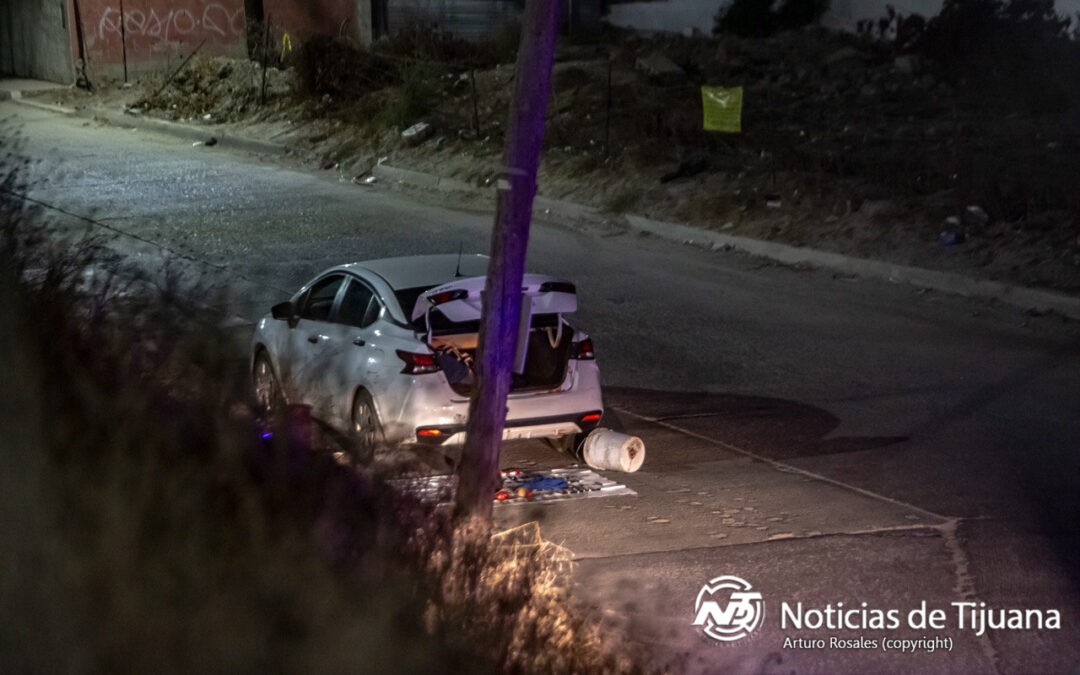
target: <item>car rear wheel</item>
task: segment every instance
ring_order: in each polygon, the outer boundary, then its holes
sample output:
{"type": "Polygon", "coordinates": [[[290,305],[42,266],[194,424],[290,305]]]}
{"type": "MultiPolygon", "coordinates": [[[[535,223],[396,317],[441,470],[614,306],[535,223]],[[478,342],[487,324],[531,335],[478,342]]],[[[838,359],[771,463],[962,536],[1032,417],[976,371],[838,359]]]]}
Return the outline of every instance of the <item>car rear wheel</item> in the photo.
{"type": "Polygon", "coordinates": [[[269,417],[282,411],[283,401],[280,387],[265,350],[261,352],[256,356],[253,368],[253,384],[257,408],[260,414],[269,417]]]}
{"type": "Polygon", "coordinates": [[[356,395],[353,403],[350,429],[357,455],[357,460],[365,462],[371,460],[374,456],[375,450],[382,437],[382,431],[374,405],[370,395],[365,391],[359,391],[356,395]]]}
{"type": "Polygon", "coordinates": [[[574,434],[569,434],[556,437],[550,437],[545,439],[550,446],[556,450],[580,460],[580,449],[584,441],[587,434],[583,433],[578,433],[574,434]]]}

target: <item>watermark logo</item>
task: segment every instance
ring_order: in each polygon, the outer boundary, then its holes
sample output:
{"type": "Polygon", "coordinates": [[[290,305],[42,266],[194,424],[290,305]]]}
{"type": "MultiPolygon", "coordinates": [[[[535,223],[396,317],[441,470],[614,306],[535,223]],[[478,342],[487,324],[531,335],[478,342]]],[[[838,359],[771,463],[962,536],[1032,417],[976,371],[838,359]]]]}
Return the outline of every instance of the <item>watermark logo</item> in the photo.
{"type": "Polygon", "coordinates": [[[752,586],[743,579],[733,576],[722,576],[713,579],[703,586],[695,599],[695,617],[692,626],[702,626],[705,634],[718,641],[731,642],[743,638],[760,626],[764,617],[765,608],[761,593],[752,590],[752,586]]]}

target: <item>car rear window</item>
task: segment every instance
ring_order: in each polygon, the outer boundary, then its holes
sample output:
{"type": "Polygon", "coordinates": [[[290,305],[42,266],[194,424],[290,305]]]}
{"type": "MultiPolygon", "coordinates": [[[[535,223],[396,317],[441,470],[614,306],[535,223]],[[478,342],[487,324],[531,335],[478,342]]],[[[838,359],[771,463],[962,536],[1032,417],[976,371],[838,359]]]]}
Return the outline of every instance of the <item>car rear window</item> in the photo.
{"type": "Polygon", "coordinates": [[[434,287],[435,286],[421,286],[404,289],[396,289],[394,293],[405,316],[406,320],[411,322],[411,316],[417,300],[422,293],[434,287]]]}

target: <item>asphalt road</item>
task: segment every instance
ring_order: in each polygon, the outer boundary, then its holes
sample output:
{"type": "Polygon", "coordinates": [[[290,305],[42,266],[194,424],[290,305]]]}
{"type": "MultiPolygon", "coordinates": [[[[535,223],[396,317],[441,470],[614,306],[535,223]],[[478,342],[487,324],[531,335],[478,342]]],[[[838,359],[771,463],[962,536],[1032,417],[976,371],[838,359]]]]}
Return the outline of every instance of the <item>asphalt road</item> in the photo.
{"type": "MultiPolygon", "coordinates": [[[[639,495],[497,509],[500,524],[540,519],[545,534],[576,552],[578,591],[666,657],[683,658],[693,670],[745,672],[1075,672],[1080,665],[1080,536],[1080,325],[1011,308],[883,283],[779,266],[735,253],[706,251],[629,234],[613,221],[554,223],[541,217],[532,228],[529,268],[574,279],[580,290],[579,323],[594,336],[610,406],[607,422],[643,436],[649,449],[643,471],[620,478],[639,495]],[[797,630],[780,626],[780,602],[911,609],[922,601],[949,610],[949,627],[936,631],[797,630]],[[714,643],[692,626],[694,598],[704,582],[727,573],[745,578],[765,595],[765,623],[748,638],[729,644],[714,643]],[[980,600],[993,608],[1057,608],[1063,615],[1057,630],[993,630],[982,636],[958,628],[950,602],[980,600]],[[784,637],[954,637],[954,650],[905,654],[877,649],[785,649],[784,637]]],[[[34,159],[30,197],[68,226],[74,213],[125,233],[117,242],[152,258],[159,244],[207,263],[215,278],[228,279],[237,315],[252,319],[322,268],[344,261],[458,250],[486,252],[492,217],[488,209],[453,207],[441,195],[403,192],[390,186],[358,187],[329,172],[311,172],[156,135],[113,128],[4,102],[0,114],[21,155],[34,159]]],[[[503,465],[559,466],[568,461],[534,442],[508,446],[503,465]]]]}

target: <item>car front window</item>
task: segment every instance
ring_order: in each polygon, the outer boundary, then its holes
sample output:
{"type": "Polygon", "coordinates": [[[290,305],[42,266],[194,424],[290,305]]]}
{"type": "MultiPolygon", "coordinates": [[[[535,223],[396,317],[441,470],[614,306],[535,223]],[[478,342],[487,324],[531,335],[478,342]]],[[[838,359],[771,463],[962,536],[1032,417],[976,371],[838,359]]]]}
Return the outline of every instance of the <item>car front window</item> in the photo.
{"type": "Polygon", "coordinates": [[[336,296],[344,280],[343,276],[338,275],[325,278],[315,283],[307,294],[300,313],[300,318],[316,321],[325,321],[329,320],[336,296]]]}

